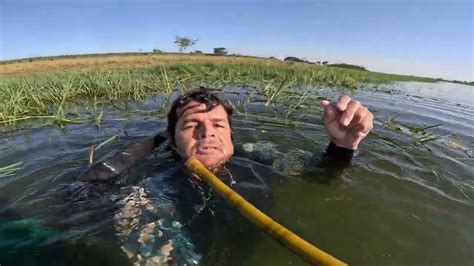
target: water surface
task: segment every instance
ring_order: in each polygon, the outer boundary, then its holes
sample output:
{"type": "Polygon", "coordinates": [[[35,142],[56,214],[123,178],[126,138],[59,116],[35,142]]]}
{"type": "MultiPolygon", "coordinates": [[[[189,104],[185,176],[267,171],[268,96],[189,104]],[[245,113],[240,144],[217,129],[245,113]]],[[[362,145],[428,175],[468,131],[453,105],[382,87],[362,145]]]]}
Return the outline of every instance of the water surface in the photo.
{"type": "MultiPolygon", "coordinates": [[[[237,109],[234,119],[234,140],[237,147],[253,147],[255,152],[246,153],[242,148],[231,163],[268,182],[268,191],[260,194],[252,189],[248,196],[253,202],[271,202],[263,208],[274,218],[323,250],[352,265],[471,265],[474,260],[474,123],[474,87],[447,83],[399,83],[354,91],[352,96],[366,105],[375,114],[374,129],[361,146],[359,154],[352,163],[329,182],[316,182],[318,176],[328,175],[328,170],[321,166],[307,167],[310,158],[321,159],[328,143],[320,117],[321,110],[316,103],[316,96],[334,98],[339,92],[333,89],[300,88],[299,94],[308,89],[313,100],[307,109],[295,111],[285,124],[285,107],[276,105],[270,109],[264,106],[264,98],[254,93],[249,99],[246,90],[238,87],[227,87],[223,96],[233,101],[237,109]],[[414,132],[413,127],[438,125],[423,132],[414,132]],[[428,134],[436,140],[413,144],[428,134]]],[[[68,125],[66,129],[33,125],[27,130],[8,131],[2,128],[0,144],[0,166],[23,161],[23,169],[10,176],[0,177],[0,224],[5,225],[0,235],[0,249],[7,250],[0,257],[0,264],[41,265],[85,265],[127,265],[132,264],[120,247],[129,242],[136,245],[136,239],[122,239],[117,228],[117,216],[124,210],[124,199],[144,187],[150,200],[142,207],[166,209],[167,204],[177,199],[166,198],[162,192],[169,188],[164,182],[177,167],[168,151],[158,151],[130,173],[126,174],[119,185],[98,185],[78,182],[77,178],[87,167],[89,148],[115,135],[120,137],[97,151],[95,159],[103,159],[127,145],[166,129],[165,116],[149,112],[158,108],[159,101],[150,100],[126,112],[110,108],[106,112],[103,126],[98,128],[90,124],[68,125]]],[[[196,240],[194,249],[203,263],[221,265],[305,265],[304,261],[232,212],[209,237],[212,241],[204,250],[196,240]]],[[[212,209],[216,213],[205,219],[212,219],[226,212],[222,206],[212,209]]],[[[146,226],[141,220],[135,227],[146,226]]]]}

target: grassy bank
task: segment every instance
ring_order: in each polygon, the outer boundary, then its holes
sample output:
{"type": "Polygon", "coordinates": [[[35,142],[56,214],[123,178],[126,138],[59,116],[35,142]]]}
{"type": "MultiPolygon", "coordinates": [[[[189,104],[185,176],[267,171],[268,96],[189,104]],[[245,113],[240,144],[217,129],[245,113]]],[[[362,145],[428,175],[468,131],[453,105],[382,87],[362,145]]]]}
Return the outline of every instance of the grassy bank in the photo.
{"type": "Polygon", "coordinates": [[[23,74],[41,73],[55,71],[61,71],[73,69],[87,69],[127,67],[143,67],[181,62],[182,63],[204,63],[208,62],[221,63],[261,63],[270,64],[281,63],[279,60],[266,58],[247,56],[219,56],[204,54],[157,53],[111,53],[107,54],[66,55],[62,56],[38,57],[12,60],[4,61],[0,61],[0,75],[23,74]]]}
{"type": "Polygon", "coordinates": [[[0,123],[11,125],[21,121],[34,119],[51,120],[60,123],[77,123],[89,120],[99,123],[102,113],[96,107],[118,101],[140,101],[152,96],[179,90],[183,91],[198,85],[203,85],[220,88],[230,84],[249,85],[258,90],[272,101],[284,100],[284,97],[276,97],[280,94],[302,84],[340,86],[356,88],[358,83],[379,83],[395,81],[435,81],[429,79],[331,67],[325,67],[295,63],[286,63],[272,59],[245,57],[168,54],[148,56],[144,55],[130,54],[123,56],[114,54],[103,57],[95,55],[90,57],[84,56],[60,58],[53,60],[38,60],[31,62],[10,62],[1,66],[4,74],[0,78],[0,123]],[[91,116],[85,117],[71,112],[73,106],[81,106],[91,116]],[[13,69],[21,69],[22,64],[26,74],[5,74],[13,69]],[[43,64],[44,68],[37,70],[38,64],[43,64]]]}

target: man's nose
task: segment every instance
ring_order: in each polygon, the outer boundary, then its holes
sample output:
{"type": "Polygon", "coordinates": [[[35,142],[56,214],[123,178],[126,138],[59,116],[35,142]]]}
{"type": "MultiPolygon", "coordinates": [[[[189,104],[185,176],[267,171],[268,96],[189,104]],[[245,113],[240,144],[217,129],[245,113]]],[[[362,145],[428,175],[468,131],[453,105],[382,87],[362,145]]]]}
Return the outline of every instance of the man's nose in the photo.
{"type": "Polygon", "coordinates": [[[199,135],[200,139],[201,138],[215,137],[215,130],[212,124],[213,123],[203,123],[200,128],[199,135]]]}

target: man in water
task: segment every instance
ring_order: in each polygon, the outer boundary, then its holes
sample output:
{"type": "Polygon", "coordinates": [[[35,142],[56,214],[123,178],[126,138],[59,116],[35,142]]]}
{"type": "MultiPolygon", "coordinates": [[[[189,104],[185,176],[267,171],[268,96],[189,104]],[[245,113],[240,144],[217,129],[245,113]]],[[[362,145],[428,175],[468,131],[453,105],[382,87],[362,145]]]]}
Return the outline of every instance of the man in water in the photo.
{"type": "MultiPolygon", "coordinates": [[[[211,169],[217,169],[232,157],[234,150],[232,139],[232,129],[231,124],[232,108],[218,97],[203,90],[199,90],[180,97],[174,102],[168,115],[168,132],[171,143],[175,148],[177,153],[185,160],[193,156],[200,160],[205,166],[211,169]]],[[[341,95],[335,104],[323,99],[321,103],[324,109],[323,121],[331,142],[328,148],[328,153],[335,154],[345,154],[349,157],[353,155],[361,141],[372,129],[373,114],[359,102],[346,95],[341,95]]]]}
{"type": "MultiPolygon", "coordinates": [[[[140,265],[184,264],[193,265],[202,263],[207,265],[206,251],[220,248],[221,236],[235,231],[245,239],[245,235],[256,235],[248,232],[255,229],[246,227],[247,223],[243,222],[217,198],[212,196],[208,188],[202,182],[183,174],[177,161],[176,165],[166,165],[176,171],[171,174],[158,174],[144,179],[124,198],[118,202],[119,210],[115,216],[115,229],[122,249],[130,260],[140,265]]],[[[232,123],[232,108],[228,103],[220,99],[204,87],[181,96],[174,101],[168,114],[167,138],[160,135],[136,144],[118,153],[109,159],[92,167],[80,179],[84,181],[109,181],[128,170],[140,160],[151,154],[154,148],[167,141],[175,156],[185,160],[193,156],[200,160],[205,166],[217,173],[221,179],[259,208],[266,209],[272,206],[272,195],[268,185],[279,178],[276,173],[271,173],[272,181],[264,176],[271,170],[264,169],[257,176],[255,170],[232,164],[230,159],[234,154],[232,123]]],[[[361,141],[371,131],[373,115],[368,109],[346,95],[342,95],[336,102],[321,101],[324,110],[323,121],[331,142],[327,148],[325,157],[347,165],[354,155],[361,141]]],[[[330,168],[323,165],[324,170],[330,168]]],[[[342,170],[340,166],[336,169],[342,170]]]]}
{"type": "MultiPolygon", "coordinates": [[[[210,169],[217,170],[234,155],[234,147],[232,135],[232,107],[227,103],[205,88],[202,87],[181,96],[174,101],[168,114],[168,124],[167,131],[170,147],[184,160],[194,156],[210,169]]],[[[337,157],[348,161],[354,156],[360,143],[368,134],[373,127],[373,114],[358,101],[352,99],[343,93],[335,103],[326,100],[320,101],[325,113],[322,118],[330,143],[325,154],[330,157],[337,157]]],[[[147,156],[158,146],[166,140],[162,135],[157,136],[136,144],[117,154],[104,162],[95,165],[79,178],[83,181],[108,181],[132,168],[136,163],[147,156]]]]}

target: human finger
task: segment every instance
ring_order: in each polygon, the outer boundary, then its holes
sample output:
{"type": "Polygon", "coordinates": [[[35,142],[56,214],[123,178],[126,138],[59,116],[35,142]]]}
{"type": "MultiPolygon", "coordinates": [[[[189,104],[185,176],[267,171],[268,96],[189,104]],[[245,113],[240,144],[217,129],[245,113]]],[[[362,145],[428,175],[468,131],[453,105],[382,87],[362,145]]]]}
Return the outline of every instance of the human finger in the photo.
{"type": "Polygon", "coordinates": [[[354,127],[361,123],[361,121],[363,121],[368,114],[369,112],[368,110],[364,110],[364,108],[359,108],[354,114],[354,115],[350,122],[348,126],[345,126],[346,128],[350,128],[349,129],[354,127]]]}
{"type": "Polygon", "coordinates": [[[326,124],[331,122],[335,119],[336,119],[338,112],[336,108],[330,101],[326,100],[323,100],[320,102],[322,107],[323,107],[324,113],[322,117],[323,122],[326,124]]]}
{"type": "Polygon", "coordinates": [[[339,121],[341,125],[345,126],[349,126],[349,125],[353,119],[356,112],[362,113],[366,112],[365,111],[362,106],[360,102],[355,100],[353,100],[348,103],[347,107],[341,116],[340,120],[339,121]]]}
{"type": "Polygon", "coordinates": [[[357,150],[358,148],[359,143],[367,136],[370,130],[366,129],[364,124],[358,124],[351,128],[345,138],[345,141],[348,146],[347,147],[354,150],[357,150]]]}
{"type": "Polygon", "coordinates": [[[352,126],[351,126],[349,130],[351,135],[358,137],[365,137],[373,128],[373,114],[369,111],[367,109],[367,112],[363,112],[366,114],[360,117],[359,121],[352,126]]]}
{"type": "Polygon", "coordinates": [[[342,112],[346,110],[347,106],[351,101],[351,97],[347,96],[349,95],[342,94],[339,98],[337,102],[336,103],[336,108],[340,111],[342,112]]]}

